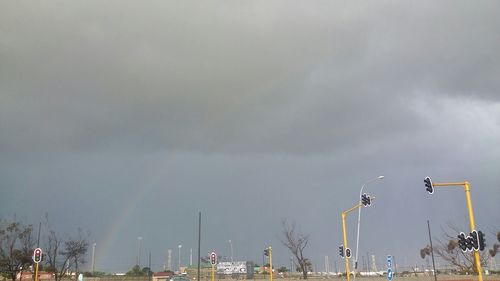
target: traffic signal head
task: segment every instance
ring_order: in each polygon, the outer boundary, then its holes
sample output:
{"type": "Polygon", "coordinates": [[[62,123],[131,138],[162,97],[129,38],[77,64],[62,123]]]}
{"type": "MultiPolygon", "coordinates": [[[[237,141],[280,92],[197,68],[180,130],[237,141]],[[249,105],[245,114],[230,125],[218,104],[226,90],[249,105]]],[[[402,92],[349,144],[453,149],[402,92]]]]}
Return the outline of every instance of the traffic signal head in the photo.
{"type": "Polygon", "coordinates": [[[363,206],[367,207],[371,205],[371,197],[365,193],[361,196],[361,202],[363,206]]]}
{"type": "Polygon", "coordinates": [[[482,251],[485,249],[486,245],[485,240],[485,236],[483,232],[481,231],[476,232],[478,233],[478,238],[479,250],[482,251]]]}
{"type": "Polygon", "coordinates": [[[267,247],[264,251],[264,255],[267,256],[269,256],[269,250],[267,247]]]}
{"type": "Polygon", "coordinates": [[[345,254],[347,258],[350,258],[351,256],[351,249],[350,248],[346,248],[345,253],[347,254],[345,254]]]}
{"type": "Polygon", "coordinates": [[[39,248],[38,248],[34,250],[34,254],[33,259],[35,263],[39,263],[42,259],[42,250],[39,248]]]}
{"type": "Polygon", "coordinates": [[[345,246],[341,245],[339,247],[339,253],[342,258],[344,258],[344,247],[345,246]]]}
{"type": "Polygon", "coordinates": [[[212,253],[210,257],[210,261],[212,265],[215,265],[217,262],[217,257],[215,253],[212,253]]]}
{"type": "Polygon", "coordinates": [[[426,177],[424,180],[425,185],[426,189],[426,191],[427,191],[431,194],[433,194],[434,190],[431,178],[430,177],[426,177]]]}
{"type": "Polygon", "coordinates": [[[478,252],[479,248],[478,232],[475,230],[474,230],[470,233],[470,244],[472,249],[478,252]]]}
{"type": "Polygon", "coordinates": [[[460,249],[464,252],[468,251],[467,250],[467,239],[464,233],[463,232],[459,232],[461,233],[457,236],[458,238],[458,244],[460,249]]]}

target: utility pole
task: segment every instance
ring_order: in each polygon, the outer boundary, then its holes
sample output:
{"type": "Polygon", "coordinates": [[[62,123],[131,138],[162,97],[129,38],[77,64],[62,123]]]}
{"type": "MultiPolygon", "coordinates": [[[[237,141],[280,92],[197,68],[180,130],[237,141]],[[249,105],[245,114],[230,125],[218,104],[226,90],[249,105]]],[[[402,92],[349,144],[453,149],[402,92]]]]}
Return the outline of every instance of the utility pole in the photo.
{"type": "Polygon", "coordinates": [[[437,272],[436,270],[434,256],[433,251],[433,247],[431,235],[431,232],[429,220],[427,220],[428,231],[431,250],[432,264],[433,264],[434,276],[435,281],[437,281],[437,272]]]}
{"type": "Polygon", "coordinates": [[[199,213],[198,230],[198,256],[197,273],[197,281],[200,281],[200,268],[201,258],[200,254],[201,240],[201,210],[199,213]]]}

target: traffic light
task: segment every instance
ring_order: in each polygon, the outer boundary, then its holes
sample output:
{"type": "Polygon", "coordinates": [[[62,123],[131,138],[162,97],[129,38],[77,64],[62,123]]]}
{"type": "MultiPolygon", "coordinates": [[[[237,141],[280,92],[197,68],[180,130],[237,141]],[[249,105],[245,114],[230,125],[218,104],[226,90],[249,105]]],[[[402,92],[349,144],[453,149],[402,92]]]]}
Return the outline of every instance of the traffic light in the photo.
{"type": "Polygon", "coordinates": [[[471,246],[474,251],[478,251],[479,249],[478,232],[475,230],[473,230],[470,234],[470,242],[471,246]]]}
{"type": "Polygon", "coordinates": [[[473,242],[471,236],[467,236],[466,239],[467,251],[472,251],[473,249],[473,242]]]}
{"type": "Polygon", "coordinates": [[[432,183],[432,181],[430,177],[426,177],[424,180],[425,185],[426,189],[426,191],[427,191],[431,194],[433,194],[434,190],[432,183]]]}
{"type": "Polygon", "coordinates": [[[345,252],[347,253],[345,254],[347,258],[350,258],[351,256],[351,249],[350,248],[346,248],[345,252]]]}
{"type": "Polygon", "coordinates": [[[467,239],[464,233],[463,232],[459,232],[461,233],[457,236],[458,238],[458,245],[460,249],[464,252],[468,251],[467,250],[467,239]]]}
{"type": "Polygon", "coordinates": [[[40,248],[36,248],[34,251],[34,254],[33,259],[35,263],[39,263],[42,259],[42,250],[40,248]]]}
{"type": "Polygon", "coordinates": [[[367,207],[371,205],[371,200],[370,196],[365,193],[361,196],[361,202],[363,206],[367,207]]]}
{"type": "Polygon", "coordinates": [[[339,247],[339,253],[342,259],[343,257],[344,259],[344,247],[345,246],[341,245],[339,247]]]}
{"type": "Polygon", "coordinates": [[[212,252],[210,256],[210,262],[213,266],[214,265],[217,263],[217,257],[216,253],[212,252]]]}
{"type": "Polygon", "coordinates": [[[264,255],[267,256],[269,256],[269,250],[267,247],[264,251],[264,255]]]}
{"type": "Polygon", "coordinates": [[[479,250],[482,251],[485,249],[486,245],[485,240],[485,236],[483,232],[482,231],[478,231],[478,238],[479,250]]]}

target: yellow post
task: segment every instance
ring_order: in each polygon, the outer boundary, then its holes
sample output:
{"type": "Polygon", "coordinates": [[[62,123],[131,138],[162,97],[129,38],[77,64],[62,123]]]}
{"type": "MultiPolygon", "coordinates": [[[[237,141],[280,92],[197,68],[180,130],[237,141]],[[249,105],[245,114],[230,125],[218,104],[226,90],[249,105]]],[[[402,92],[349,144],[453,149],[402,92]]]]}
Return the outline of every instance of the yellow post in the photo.
{"type": "MultiPolygon", "coordinates": [[[[470,183],[466,181],[464,182],[458,182],[438,183],[434,183],[431,185],[436,186],[463,186],[465,191],[466,197],[467,206],[469,218],[471,232],[476,229],[475,228],[475,222],[473,212],[472,204],[470,194],[470,183]]],[[[479,251],[474,251],[474,258],[476,265],[476,269],[478,272],[478,281],[483,281],[482,274],[482,269],[480,261],[480,256],[479,251]]]]}
{"type": "Polygon", "coordinates": [[[346,225],[346,221],[345,223],[346,213],[344,212],[343,211],[341,215],[342,219],[342,223],[343,237],[344,250],[345,264],[346,275],[347,277],[347,281],[350,281],[349,262],[349,260],[348,258],[345,254],[345,252],[347,248],[347,244],[346,225]]]}
{"type": "Polygon", "coordinates": [[[270,268],[270,281],[273,281],[273,273],[272,258],[272,248],[273,247],[269,246],[269,252],[270,268]]]}
{"type": "MultiPolygon", "coordinates": [[[[39,264],[37,261],[35,268],[35,281],[38,281],[38,274],[39,264]]],[[[22,271],[21,274],[22,276],[22,271]]]]}
{"type": "MultiPolygon", "coordinates": [[[[471,233],[475,228],[475,223],[472,205],[470,194],[470,186],[469,182],[466,181],[464,184],[464,188],[466,196],[467,205],[469,217],[471,233]]],[[[484,280],[482,278],[482,270],[479,251],[474,251],[474,255],[476,266],[477,272],[478,270],[478,280],[480,281],[484,280]]]]}
{"type": "Polygon", "coordinates": [[[212,267],[212,271],[211,278],[212,276],[211,280],[214,281],[215,277],[215,269],[214,271],[215,266],[213,264],[212,267]]]}

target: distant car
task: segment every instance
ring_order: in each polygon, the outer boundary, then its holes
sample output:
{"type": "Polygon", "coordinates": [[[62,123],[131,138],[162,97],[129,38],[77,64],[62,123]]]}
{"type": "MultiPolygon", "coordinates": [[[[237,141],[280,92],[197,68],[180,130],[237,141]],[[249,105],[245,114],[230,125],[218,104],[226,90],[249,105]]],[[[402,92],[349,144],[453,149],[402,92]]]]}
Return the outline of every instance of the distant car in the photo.
{"type": "Polygon", "coordinates": [[[191,281],[190,279],[184,276],[174,276],[169,280],[172,281],[191,281]]]}

